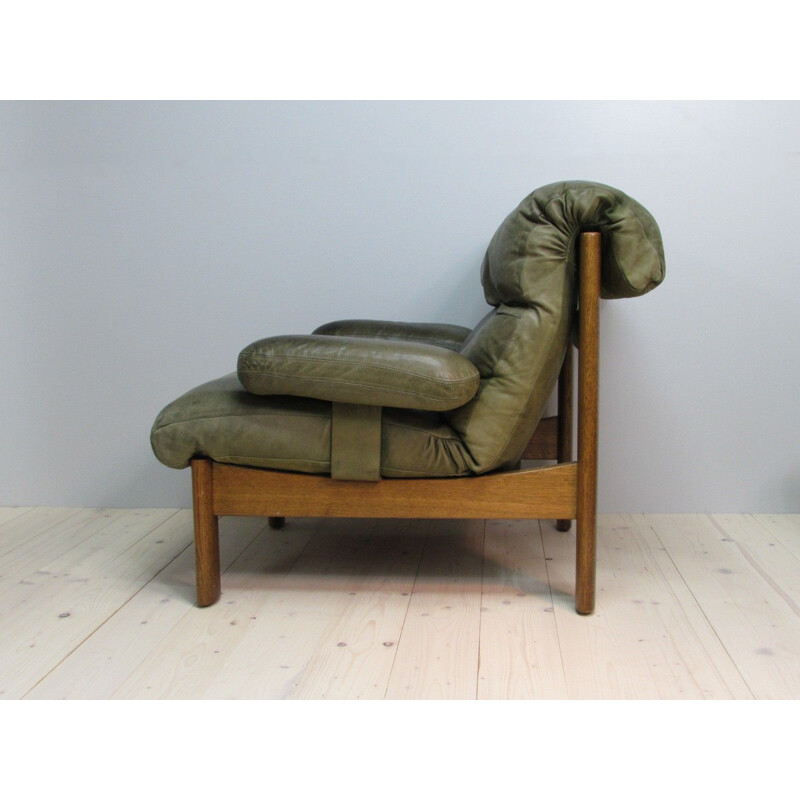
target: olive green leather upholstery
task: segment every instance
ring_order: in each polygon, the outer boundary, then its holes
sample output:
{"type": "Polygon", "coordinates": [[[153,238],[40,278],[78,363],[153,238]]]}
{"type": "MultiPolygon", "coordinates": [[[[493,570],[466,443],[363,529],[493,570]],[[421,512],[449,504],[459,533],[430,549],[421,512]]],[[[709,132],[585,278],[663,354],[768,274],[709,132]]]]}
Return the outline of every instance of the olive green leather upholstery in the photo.
{"type": "Polygon", "coordinates": [[[332,479],[376,481],[380,479],[382,426],[382,408],[379,406],[333,402],[331,406],[331,475],[332,479]]]}
{"type": "MultiPolygon", "coordinates": [[[[198,454],[225,463],[317,473],[331,473],[331,402],[382,404],[380,432],[380,475],[385,477],[450,476],[477,474],[515,464],[536,426],[556,382],[576,316],[577,261],[576,240],[583,229],[603,232],[602,294],[606,297],[631,297],[649,292],[664,279],[663,245],[655,220],[638,202],[603,184],[574,181],[548,185],[531,194],[505,219],[491,241],[482,265],[483,292],[492,309],[471,332],[459,326],[346,319],[317,328],[313,335],[261,340],[239,365],[242,381],[261,395],[247,391],[235,374],[199,386],[167,406],[157,417],[150,436],[155,454],[167,466],[182,468],[198,454]],[[298,354],[316,352],[327,353],[322,364],[297,358],[298,354]],[[278,363],[293,364],[290,372],[278,370],[278,363]],[[274,349],[258,351],[265,341],[274,349]],[[475,368],[467,374],[467,361],[475,368]]],[[[376,423],[372,421],[372,450],[364,452],[364,474],[374,476],[376,423]]],[[[345,478],[360,467],[352,451],[342,454],[345,478]]],[[[344,409],[344,425],[358,415],[344,409]]]]}
{"type": "Polygon", "coordinates": [[[412,323],[366,320],[343,320],[324,324],[314,330],[312,334],[347,336],[423,342],[458,351],[466,338],[471,332],[469,328],[455,325],[439,323],[412,323]]]}
{"type": "Polygon", "coordinates": [[[478,372],[472,362],[450,349],[418,341],[398,341],[347,336],[308,335],[271,337],[257,341],[242,350],[239,356],[237,374],[244,388],[256,395],[289,395],[314,398],[340,403],[443,411],[458,407],[469,401],[476,393],[480,380],[478,372]]]}
{"type": "Polygon", "coordinates": [[[661,236],[653,217],[637,202],[609,186],[577,181],[549,185],[532,193],[506,218],[490,242],[482,267],[482,282],[486,301],[495,308],[479,324],[463,344],[460,353],[475,363],[481,375],[481,388],[467,405],[444,416],[464,442],[472,472],[479,473],[516,464],[539,420],[556,381],[569,339],[576,305],[577,281],[577,256],[576,241],[582,229],[600,230],[603,234],[602,294],[607,297],[628,297],[646,293],[662,282],[665,270],[661,236]]]}
{"type": "MultiPolygon", "coordinates": [[[[330,473],[331,431],[331,402],[284,396],[256,396],[243,389],[235,372],[192,389],[165,407],[156,418],[151,434],[151,446],[161,462],[173,468],[185,468],[196,454],[224,463],[315,473],[330,473]]],[[[382,412],[381,445],[381,474],[386,477],[439,476],[468,475],[469,471],[459,436],[434,412],[384,408],[382,412]]]]}

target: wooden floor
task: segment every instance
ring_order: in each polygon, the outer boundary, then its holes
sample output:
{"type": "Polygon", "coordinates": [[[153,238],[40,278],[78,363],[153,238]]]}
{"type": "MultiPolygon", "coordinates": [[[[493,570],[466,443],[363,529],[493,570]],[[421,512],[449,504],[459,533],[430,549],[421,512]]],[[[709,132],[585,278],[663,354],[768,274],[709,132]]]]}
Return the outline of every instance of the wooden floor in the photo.
{"type": "Polygon", "coordinates": [[[0,508],[0,698],[800,698],[800,515],[622,515],[600,517],[597,614],[580,618],[573,611],[574,533],[558,533],[551,521],[370,521],[290,519],[283,530],[271,531],[263,518],[222,518],[223,597],[215,607],[194,607],[192,524],[190,511],[33,508],[0,508]]]}

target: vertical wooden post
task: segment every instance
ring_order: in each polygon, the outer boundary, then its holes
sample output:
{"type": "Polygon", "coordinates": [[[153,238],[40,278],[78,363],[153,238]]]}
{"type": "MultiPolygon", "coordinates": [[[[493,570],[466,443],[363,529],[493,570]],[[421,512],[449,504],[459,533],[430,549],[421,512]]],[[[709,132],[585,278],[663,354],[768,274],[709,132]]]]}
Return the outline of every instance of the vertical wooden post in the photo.
{"type": "Polygon", "coordinates": [[[598,405],[599,306],[601,263],[601,234],[596,232],[582,234],[580,238],[579,296],[578,426],[576,566],[576,609],[579,614],[592,614],[595,604],[596,564],[596,532],[598,405]]]}
{"type": "Polygon", "coordinates": [[[213,514],[213,498],[212,465],[210,459],[198,458],[191,460],[194,520],[194,532],[196,565],[197,602],[200,607],[212,605],[219,599],[221,592],[220,561],[218,527],[218,517],[213,514]]]}
{"type": "MultiPolygon", "coordinates": [[[[567,348],[558,381],[558,414],[557,437],[557,457],[558,463],[562,463],[572,461],[572,434],[573,382],[573,369],[572,344],[568,343],[567,348]]],[[[555,527],[560,531],[568,531],[571,526],[571,519],[558,519],[555,527]]]]}

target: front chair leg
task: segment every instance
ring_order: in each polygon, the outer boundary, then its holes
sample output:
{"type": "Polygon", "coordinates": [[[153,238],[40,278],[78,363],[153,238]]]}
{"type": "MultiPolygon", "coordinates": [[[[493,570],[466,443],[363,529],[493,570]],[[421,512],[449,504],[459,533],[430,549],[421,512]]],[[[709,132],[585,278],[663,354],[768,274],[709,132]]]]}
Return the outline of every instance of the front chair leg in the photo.
{"type": "Polygon", "coordinates": [[[218,518],[213,512],[212,464],[209,459],[191,459],[194,520],[194,533],[196,560],[197,601],[199,606],[204,607],[214,604],[220,598],[221,588],[218,518]]]}
{"type": "Polygon", "coordinates": [[[576,527],[576,594],[575,598],[576,610],[580,615],[588,615],[593,613],[595,608],[596,575],[596,525],[593,513],[584,516],[579,512],[576,527]]]}
{"type": "Polygon", "coordinates": [[[598,429],[597,425],[598,403],[598,361],[599,305],[601,262],[601,234],[594,232],[581,235],[579,299],[578,431],[577,517],[576,534],[576,609],[579,614],[592,614],[595,606],[596,563],[596,528],[598,429]]]}

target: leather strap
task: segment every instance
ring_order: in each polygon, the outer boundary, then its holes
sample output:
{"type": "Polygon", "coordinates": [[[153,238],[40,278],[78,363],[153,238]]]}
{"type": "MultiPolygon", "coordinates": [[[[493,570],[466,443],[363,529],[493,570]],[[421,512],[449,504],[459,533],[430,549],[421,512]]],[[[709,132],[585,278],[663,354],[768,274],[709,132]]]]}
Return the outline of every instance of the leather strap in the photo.
{"type": "Polygon", "coordinates": [[[333,402],[332,407],[331,446],[331,478],[340,480],[380,481],[381,437],[381,428],[382,408],[378,406],[363,405],[333,402]]]}

